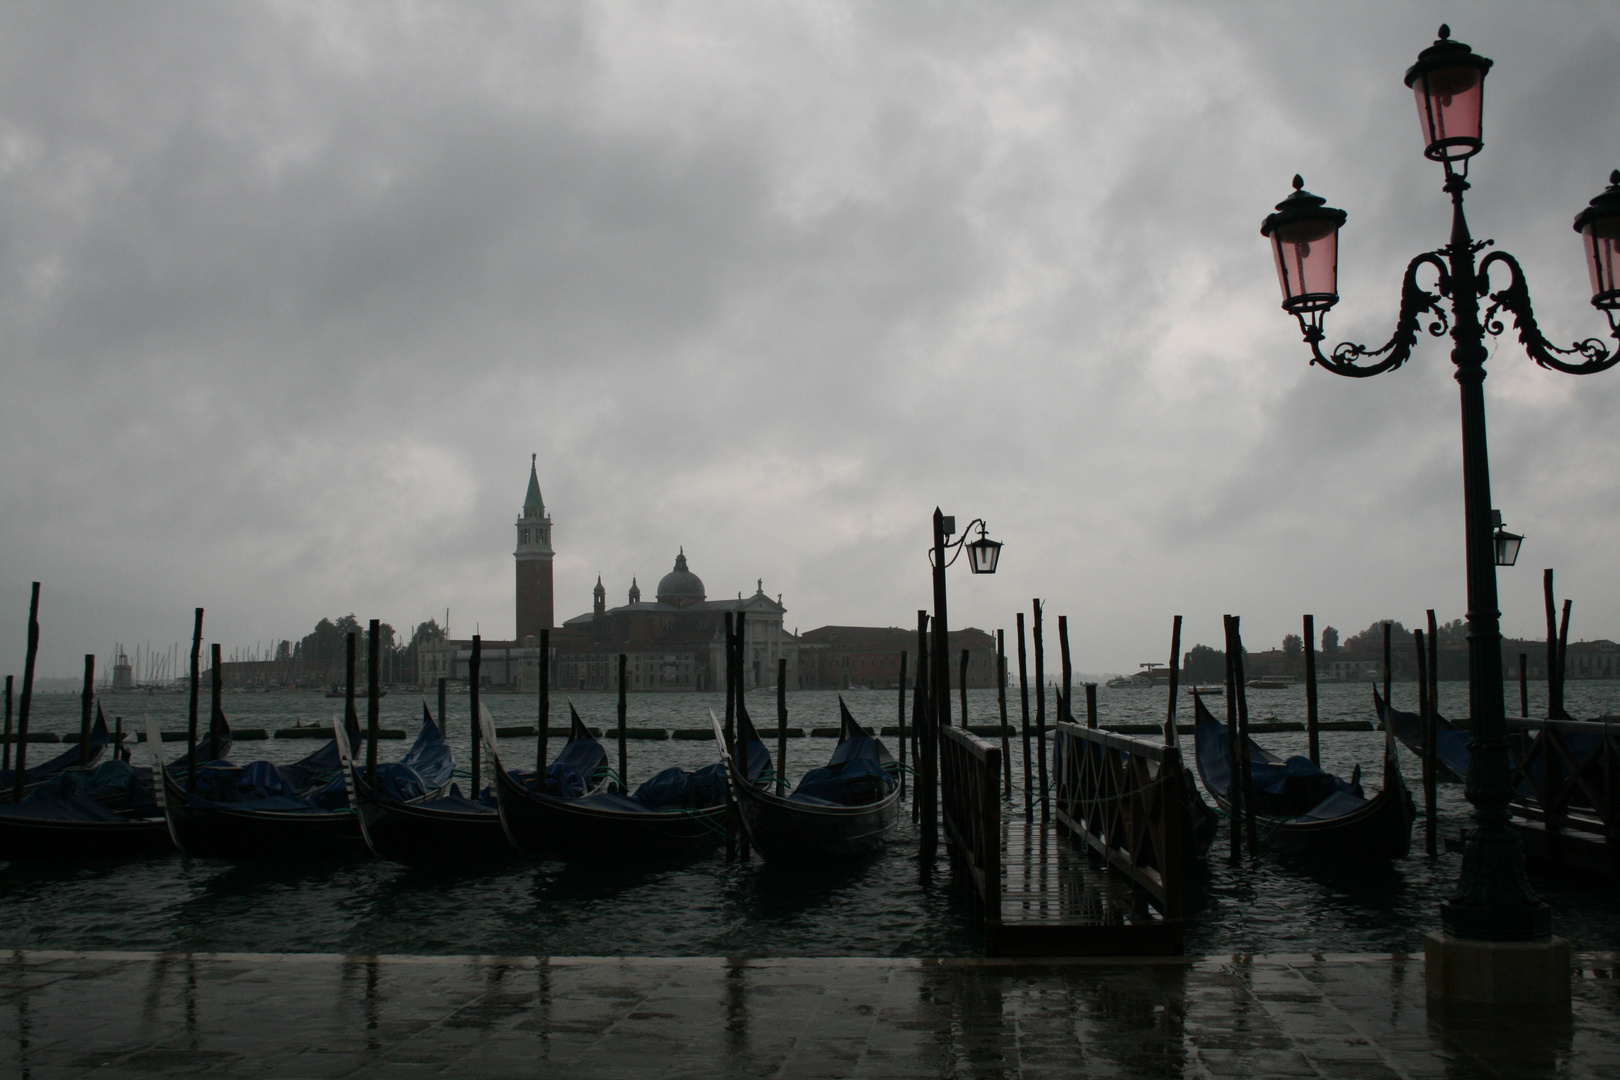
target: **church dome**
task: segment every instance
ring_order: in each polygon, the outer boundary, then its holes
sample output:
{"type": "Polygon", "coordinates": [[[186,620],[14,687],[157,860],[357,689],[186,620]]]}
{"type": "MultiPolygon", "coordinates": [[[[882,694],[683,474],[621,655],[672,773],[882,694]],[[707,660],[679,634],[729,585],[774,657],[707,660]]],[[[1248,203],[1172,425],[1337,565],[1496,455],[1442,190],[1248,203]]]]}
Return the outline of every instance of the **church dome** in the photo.
{"type": "Polygon", "coordinates": [[[657,586],[656,599],[658,603],[681,607],[704,601],[706,597],[704,584],[697,575],[689,572],[682,548],[671,572],[663,577],[657,586]]]}

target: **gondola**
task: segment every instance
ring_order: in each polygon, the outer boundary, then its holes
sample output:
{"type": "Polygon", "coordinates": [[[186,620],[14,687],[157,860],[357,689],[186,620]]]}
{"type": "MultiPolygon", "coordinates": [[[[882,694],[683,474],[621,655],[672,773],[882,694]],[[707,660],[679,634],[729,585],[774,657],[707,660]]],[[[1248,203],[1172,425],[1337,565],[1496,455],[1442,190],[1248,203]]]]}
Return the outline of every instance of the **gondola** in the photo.
{"type": "MultiPolygon", "coordinates": [[[[81,761],[81,749],[77,740],[66,750],[50,760],[26,769],[23,780],[25,794],[68,768],[97,765],[112,740],[98,702],[97,716],[90,730],[86,760],[81,761]]],[[[17,782],[16,769],[0,769],[0,800],[13,796],[17,782]]]]}
{"type": "Polygon", "coordinates": [[[452,752],[424,701],[421,737],[403,761],[379,766],[377,783],[372,784],[364,768],[356,764],[336,739],[348,773],[361,828],[367,846],[380,858],[408,865],[433,865],[486,862],[517,854],[506,837],[492,794],[480,791],[477,777],[473,779],[474,798],[467,798],[453,782],[445,789],[453,770],[452,752]],[[426,742],[430,730],[435,737],[426,742]]]}
{"type": "Polygon", "coordinates": [[[901,811],[897,767],[888,750],[853,718],[840,696],[840,736],[826,766],[807,772],[790,796],[774,793],[770,755],[742,703],[738,703],[736,740],[743,766],[733,768],[718,720],[710,712],[742,821],[751,843],[765,860],[777,862],[824,862],[868,855],[880,851],[899,826],[901,811]]]}
{"type": "MultiPolygon", "coordinates": [[[[85,861],[153,855],[172,851],[174,847],[153,780],[154,770],[115,758],[92,767],[65,769],[50,781],[36,786],[21,803],[0,802],[0,859],[31,861],[85,861]]],[[[229,753],[230,731],[222,716],[220,730],[199,740],[198,746],[168,767],[170,776],[183,777],[193,756],[209,761],[229,753]]]]}
{"type": "MultiPolygon", "coordinates": [[[[336,739],[289,766],[259,760],[242,767],[222,759],[201,764],[193,786],[189,776],[177,777],[165,770],[163,805],[173,841],[187,855],[248,861],[327,859],[351,857],[368,853],[356,814],[352,811],[336,739]]],[[[358,721],[351,715],[347,723],[351,753],[360,741],[358,721]]]]}
{"type": "MultiPolygon", "coordinates": [[[[1376,861],[1402,858],[1408,853],[1416,808],[1405,785],[1391,741],[1386,741],[1383,790],[1369,800],[1360,792],[1359,765],[1349,782],[1325,772],[1302,756],[1284,760],[1249,740],[1252,796],[1261,844],[1283,853],[1334,858],[1345,861],[1376,861]]],[[[1232,767],[1228,729],[1207,710],[1200,696],[1195,696],[1195,740],[1198,771],[1205,787],[1222,812],[1231,814],[1229,797],[1232,767]]]]}
{"type": "MultiPolygon", "coordinates": [[[[1437,776],[1442,779],[1461,781],[1466,779],[1469,757],[1468,745],[1471,736],[1467,730],[1459,728],[1437,712],[1435,716],[1436,728],[1435,733],[1437,776]]],[[[1389,722],[1393,736],[1421,759],[1423,755],[1422,736],[1422,720],[1421,715],[1390,707],[1386,716],[1385,703],[1375,686],[1373,693],[1376,711],[1381,723],[1389,722]]]]}
{"type": "Polygon", "coordinates": [[[534,771],[506,770],[499,760],[493,724],[486,710],[481,717],[485,748],[494,767],[496,792],[501,820],[511,842],[525,852],[582,861],[620,861],[678,857],[698,853],[724,838],[726,809],[724,767],[720,763],[691,773],[677,768],[665,769],[627,796],[606,770],[606,752],[585,727],[570,704],[570,736],[562,751],[537,782],[534,771]]]}

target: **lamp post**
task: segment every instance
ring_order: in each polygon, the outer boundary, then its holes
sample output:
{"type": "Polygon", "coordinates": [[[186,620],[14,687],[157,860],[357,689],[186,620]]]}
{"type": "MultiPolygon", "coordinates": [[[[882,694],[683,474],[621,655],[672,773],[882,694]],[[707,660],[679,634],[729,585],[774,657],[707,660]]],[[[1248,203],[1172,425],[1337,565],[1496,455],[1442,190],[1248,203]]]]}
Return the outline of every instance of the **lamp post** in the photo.
{"type": "MultiPolygon", "coordinates": [[[[1413,257],[1405,272],[1398,321],[1392,338],[1378,349],[1344,342],[1323,354],[1323,318],[1337,301],[1337,235],[1347,216],[1305,190],[1300,176],[1294,177],[1294,190],[1263,223],[1261,233],[1271,241],[1286,310],[1297,318],[1314,363],[1342,376],[1365,377],[1396,369],[1409,359],[1423,322],[1432,337],[1449,333],[1461,398],[1472,737],[1466,790],[1477,825],[1466,841],[1458,887],[1440,909],[1445,937],[1469,942],[1544,942],[1550,940],[1550,909],[1529,887],[1520,840],[1509,826],[1510,770],[1506,737],[1496,568],[1499,551],[1516,558],[1519,536],[1492,531],[1500,523],[1491,506],[1483,392],[1486,333],[1499,336],[1510,313],[1525,352],[1540,366],[1573,374],[1600,372],[1620,363],[1620,347],[1609,353],[1597,339],[1585,339],[1566,349],[1551,345],[1537,327],[1522,270],[1513,255],[1495,250],[1476,263],[1476,255],[1493,242],[1473,240],[1463,210],[1468,162],[1482,147],[1482,86],[1493,62],[1453,39],[1443,25],[1438,38],[1406,73],[1405,83],[1414,90],[1427,157],[1442,164],[1454,214],[1449,244],[1413,257]],[[1419,272],[1427,266],[1437,277],[1436,293],[1418,285],[1419,272]],[[1491,292],[1490,272],[1500,267],[1506,284],[1491,292]],[[1482,318],[1479,302],[1491,301],[1482,318]]],[[[1583,238],[1593,286],[1592,304],[1606,315],[1617,341],[1616,309],[1620,307],[1620,174],[1617,170],[1606,189],[1574,221],[1583,238]]]]}
{"type": "Polygon", "coordinates": [[[924,858],[931,858],[937,847],[938,751],[938,728],[950,725],[950,665],[948,651],[946,570],[966,549],[973,574],[995,574],[1002,543],[988,539],[984,519],[974,519],[953,543],[949,538],[956,533],[954,516],[945,516],[937,506],[933,516],[933,545],[930,551],[933,581],[934,604],[929,722],[923,733],[924,747],[921,784],[922,801],[920,849],[924,858]],[[979,539],[968,544],[968,537],[976,525],[979,539]]]}

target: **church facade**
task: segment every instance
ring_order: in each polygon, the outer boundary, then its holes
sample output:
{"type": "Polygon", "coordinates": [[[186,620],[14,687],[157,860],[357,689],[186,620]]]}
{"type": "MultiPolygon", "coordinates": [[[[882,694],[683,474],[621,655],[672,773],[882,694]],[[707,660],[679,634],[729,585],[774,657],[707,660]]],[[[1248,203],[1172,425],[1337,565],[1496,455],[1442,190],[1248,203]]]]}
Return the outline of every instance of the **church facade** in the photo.
{"type": "Polygon", "coordinates": [[[724,687],[724,629],[727,614],[744,616],[744,671],[746,687],[775,686],[781,660],[787,660],[788,687],[798,687],[798,640],[783,628],[784,605],[764,593],[762,579],[757,580],[754,595],[710,601],[703,581],[689,567],[682,548],[671,571],[659,581],[652,601],[645,601],[634,578],[625,604],[608,609],[605,589],[599,577],[594,589],[592,611],[567,620],[551,637],[555,668],[553,686],[567,689],[602,690],[617,688],[617,656],[626,655],[626,686],[632,691],[711,690],[724,687]]]}
{"type": "MultiPolygon", "coordinates": [[[[552,520],[543,502],[533,457],[528,487],[516,524],[515,639],[481,641],[480,684],[490,689],[533,694],[539,687],[541,630],[549,630],[549,682],[553,692],[617,690],[619,656],[625,656],[625,689],[638,692],[712,691],[724,688],[726,617],[744,616],[744,684],[749,689],[775,686],[784,660],[788,689],[880,688],[898,683],[900,652],[910,650],[915,673],[915,631],[890,628],[827,626],[798,636],[785,630],[782,596],[769,597],[758,578],[754,594],[712,600],[680,548],[670,572],[659,579],[652,600],[645,600],[634,576],[622,605],[610,607],[600,575],[593,590],[591,610],[554,625],[552,520]]],[[[445,640],[420,646],[417,671],[424,688],[444,679],[464,684],[470,677],[471,640],[445,640]]],[[[970,626],[950,633],[949,650],[953,658],[969,653],[968,687],[994,687],[997,678],[994,637],[970,626]]],[[[954,686],[959,671],[954,663],[951,678],[954,686]]]]}
{"type": "MultiPolygon", "coordinates": [[[[480,684],[491,689],[530,693],[539,690],[540,630],[549,630],[550,685],[554,690],[609,691],[618,687],[618,657],[626,656],[626,688],[635,691],[710,691],[724,686],[724,628],[727,614],[744,615],[744,677],[747,688],[776,685],[780,661],[787,660],[788,688],[799,687],[798,640],[785,630],[783,600],[766,596],[759,578],[753,596],[709,600],[703,580],[690,569],[682,548],[671,571],[659,581],[652,601],[645,601],[634,577],[625,604],[609,608],[600,576],[593,591],[591,610],[554,626],[552,519],[544,505],[533,457],[526,496],[515,525],[515,640],[481,640],[480,684]]],[[[440,677],[463,683],[470,677],[471,639],[446,639],[419,647],[418,672],[423,687],[434,685],[440,677]]]]}

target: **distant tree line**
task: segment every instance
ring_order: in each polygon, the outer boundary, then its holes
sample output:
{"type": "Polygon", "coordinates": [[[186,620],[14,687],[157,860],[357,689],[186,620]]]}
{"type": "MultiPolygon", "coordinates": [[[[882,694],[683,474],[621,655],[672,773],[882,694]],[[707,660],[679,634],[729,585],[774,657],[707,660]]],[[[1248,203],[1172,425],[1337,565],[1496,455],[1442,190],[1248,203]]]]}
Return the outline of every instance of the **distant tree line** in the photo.
{"type": "MultiPolygon", "coordinates": [[[[1329,659],[1344,656],[1364,657],[1373,662],[1382,662],[1384,620],[1376,620],[1365,629],[1341,641],[1340,632],[1333,626],[1323,627],[1318,654],[1329,659]]],[[[1211,684],[1225,681],[1226,652],[1198,643],[1187,653],[1182,678],[1193,682],[1211,684]]],[[[1393,667],[1400,673],[1413,666],[1412,654],[1413,642],[1412,632],[1397,620],[1390,620],[1393,667]]],[[[1281,648],[1284,671],[1291,673],[1303,672],[1304,641],[1301,635],[1289,633],[1282,639],[1281,648]]],[[[1437,646],[1442,647],[1466,645],[1466,622],[1460,618],[1436,625],[1437,646]]],[[[1245,648],[1244,657],[1247,672],[1249,652],[1245,648]]]]}
{"type": "MultiPolygon", "coordinates": [[[[296,642],[281,641],[277,648],[277,658],[327,665],[342,663],[345,657],[347,636],[356,635],[356,677],[363,682],[370,641],[369,626],[361,623],[352,612],[334,619],[323,618],[318,621],[312,632],[296,642]]],[[[393,626],[379,622],[378,635],[379,660],[384,682],[417,682],[417,658],[421,644],[445,639],[444,629],[432,618],[415,626],[408,643],[401,643],[393,626]]]]}

